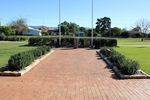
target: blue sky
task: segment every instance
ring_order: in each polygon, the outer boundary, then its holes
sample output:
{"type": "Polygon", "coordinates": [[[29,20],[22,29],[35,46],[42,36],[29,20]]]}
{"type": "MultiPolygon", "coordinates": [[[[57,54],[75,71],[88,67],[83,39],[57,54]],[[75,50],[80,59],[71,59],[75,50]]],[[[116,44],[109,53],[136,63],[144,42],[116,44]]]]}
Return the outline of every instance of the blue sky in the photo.
{"type": "MultiPolygon", "coordinates": [[[[29,25],[40,25],[53,26],[57,26],[58,22],[58,0],[1,0],[0,11],[0,22],[3,24],[7,24],[14,20],[18,18],[25,18],[27,21],[29,25]]],[[[134,25],[136,21],[143,18],[146,19],[150,20],[150,0],[94,0],[94,22],[95,24],[97,18],[101,18],[107,16],[111,18],[112,20],[112,24],[113,28],[115,26],[123,28],[129,28],[134,25]]],[[[80,25],[82,26],[89,27],[91,26],[91,0],[61,0],[62,16],[62,21],[66,20],[68,21],[75,22],[80,25]]]]}

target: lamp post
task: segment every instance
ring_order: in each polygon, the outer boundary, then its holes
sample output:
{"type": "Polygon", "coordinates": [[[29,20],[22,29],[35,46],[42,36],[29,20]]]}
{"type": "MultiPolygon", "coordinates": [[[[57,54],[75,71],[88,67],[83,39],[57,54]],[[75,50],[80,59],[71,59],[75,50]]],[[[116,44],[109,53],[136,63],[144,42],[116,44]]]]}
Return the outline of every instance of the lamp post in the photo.
{"type": "Polygon", "coordinates": [[[94,14],[93,11],[93,0],[92,0],[91,11],[92,16],[90,17],[92,18],[91,23],[92,28],[91,31],[91,46],[93,49],[93,32],[94,34],[93,25],[93,17],[94,19],[93,14],[94,14]]]}
{"type": "Polygon", "coordinates": [[[59,44],[61,47],[61,1],[59,0],[59,44]]]}

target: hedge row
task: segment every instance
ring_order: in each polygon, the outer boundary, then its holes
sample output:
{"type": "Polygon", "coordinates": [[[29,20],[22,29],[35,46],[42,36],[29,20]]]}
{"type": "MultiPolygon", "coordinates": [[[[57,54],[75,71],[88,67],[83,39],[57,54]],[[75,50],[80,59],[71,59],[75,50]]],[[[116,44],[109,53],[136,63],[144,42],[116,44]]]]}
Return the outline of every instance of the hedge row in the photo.
{"type": "Polygon", "coordinates": [[[35,49],[19,53],[12,56],[10,58],[8,62],[8,66],[9,68],[7,69],[12,70],[20,70],[28,66],[29,65],[35,60],[41,56],[47,53],[51,50],[51,48],[47,46],[41,46],[43,47],[39,47],[35,49]]]}
{"type": "Polygon", "coordinates": [[[125,56],[111,48],[112,49],[108,48],[104,47],[105,48],[101,48],[100,52],[107,57],[108,57],[108,58],[121,72],[126,75],[134,75],[140,68],[140,67],[139,63],[133,60],[129,59],[128,60],[125,56]]]}
{"type": "Polygon", "coordinates": [[[17,36],[19,37],[15,36],[4,36],[0,35],[0,41],[25,41],[29,38],[25,37],[23,37],[17,36]]]}
{"type": "MultiPolygon", "coordinates": [[[[55,37],[56,38],[52,37],[32,37],[30,38],[29,39],[29,45],[37,45],[35,46],[48,45],[54,47],[58,47],[59,45],[58,46],[59,42],[59,38],[55,37]]],[[[97,38],[99,39],[94,39],[93,42],[94,47],[97,48],[98,48],[106,46],[110,47],[117,46],[117,40],[115,39],[109,39],[97,38]]],[[[89,38],[75,38],[76,41],[78,41],[79,47],[89,47],[91,43],[91,39],[89,38]]],[[[62,38],[61,43],[62,45],[60,46],[67,47],[73,47],[74,45],[74,38],[62,38]]]]}

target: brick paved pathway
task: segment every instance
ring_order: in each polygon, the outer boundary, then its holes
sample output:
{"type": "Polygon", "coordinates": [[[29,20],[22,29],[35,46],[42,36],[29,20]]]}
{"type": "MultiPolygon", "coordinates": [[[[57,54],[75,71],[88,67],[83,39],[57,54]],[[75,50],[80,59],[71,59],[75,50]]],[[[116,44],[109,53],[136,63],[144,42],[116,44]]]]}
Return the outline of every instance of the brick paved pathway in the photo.
{"type": "Polygon", "coordinates": [[[39,64],[31,71],[24,75],[25,76],[15,78],[13,77],[1,77],[0,80],[0,100],[150,100],[150,80],[119,80],[115,79],[113,74],[110,70],[106,68],[106,64],[97,56],[95,51],[93,50],[80,49],[72,50],[63,50],[57,49],[55,52],[46,59],[39,64]]]}

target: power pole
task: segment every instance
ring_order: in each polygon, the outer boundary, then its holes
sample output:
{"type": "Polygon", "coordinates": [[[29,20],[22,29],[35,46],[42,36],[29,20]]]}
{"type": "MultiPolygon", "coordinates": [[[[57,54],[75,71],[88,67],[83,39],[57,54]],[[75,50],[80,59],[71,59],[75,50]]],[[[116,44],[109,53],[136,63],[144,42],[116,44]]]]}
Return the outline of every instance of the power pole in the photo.
{"type": "Polygon", "coordinates": [[[93,25],[93,17],[94,19],[93,14],[94,14],[93,7],[93,0],[92,0],[91,11],[92,16],[90,17],[92,18],[91,23],[92,28],[91,33],[91,46],[93,49],[93,32],[94,34],[93,25]]]}
{"type": "Polygon", "coordinates": [[[61,46],[61,0],[59,0],[59,46],[61,46]]]}

